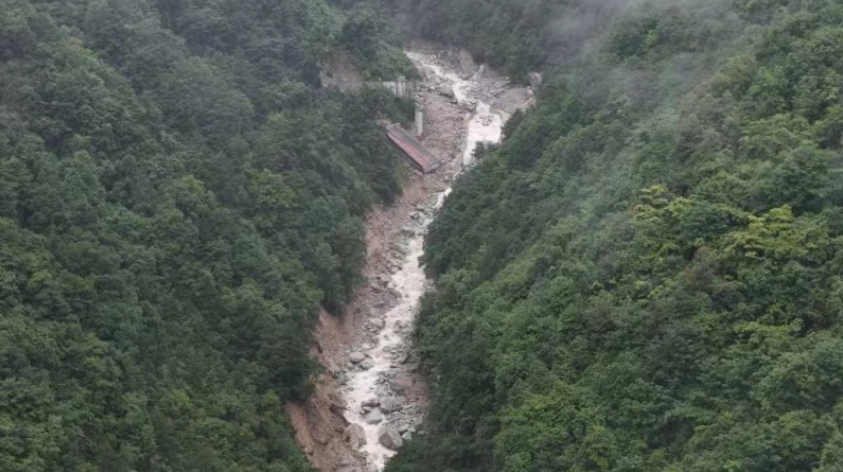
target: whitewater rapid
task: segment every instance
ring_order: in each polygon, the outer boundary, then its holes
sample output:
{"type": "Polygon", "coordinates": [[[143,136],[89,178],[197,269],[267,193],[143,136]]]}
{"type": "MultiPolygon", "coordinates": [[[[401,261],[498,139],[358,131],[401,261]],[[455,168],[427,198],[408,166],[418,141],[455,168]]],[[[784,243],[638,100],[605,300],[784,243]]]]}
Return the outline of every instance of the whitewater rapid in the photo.
{"type": "MultiPolygon", "coordinates": [[[[383,446],[378,439],[385,424],[397,421],[419,425],[422,413],[413,409],[405,410],[397,415],[384,413],[382,423],[370,424],[366,420],[368,412],[363,409],[363,404],[371,404],[372,400],[391,395],[404,404],[404,399],[390,387],[396,375],[407,374],[406,366],[402,365],[406,352],[407,337],[414,323],[420,298],[427,289],[427,281],[419,260],[423,253],[424,237],[428,226],[451,189],[431,196],[430,202],[413,215],[413,222],[404,232],[402,251],[404,255],[397,270],[391,276],[388,282],[388,289],[394,289],[400,296],[400,302],[383,316],[384,325],[374,337],[374,341],[355,346],[355,350],[366,355],[367,369],[353,368],[348,373],[348,380],[342,392],[348,407],[345,416],[350,423],[360,425],[365,433],[367,443],[359,449],[367,456],[370,472],[382,471],[386,462],[395,452],[383,446]]],[[[460,78],[457,74],[439,65],[434,56],[408,51],[407,56],[421,67],[453,85],[455,97],[460,103],[469,100],[476,103],[475,111],[468,124],[465,150],[462,155],[462,168],[472,166],[472,152],[477,143],[484,142],[498,143],[501,139],[502,119],[491,111],[490,104],[476,98],[471,89],[480,86],[477,82],[460,78]]],[[[482,73],[482,67],[473,79],[482,73]]]]}
{"type": "Polygon", "coordinates": [[[482,142],[495,143],[500,142],[502,136],[503,120],[498,114],[492,112],[490,104],[483,100],[473,99],[471,90],[481,87],[476,80],[482,76],[485,66],[481,66],[471,79],[463,79],[455,71],[447,70],[437,62],[435,56],[412,52],[406,52],[407,56],[418,65],[431,72],[435,75],[451,83],[456,98],[460,103],[470,100],[476,103],[476,109],[468,124],[467,135],[462,162],[463,167],[470,167],[473,163],[473,152],[477,144],[482,142]]]}
{"type": "MultiPolygon", "coordinates": [[[[366,435],[366,443],[361,450],[366,454],[370,462],[370,469],[374,471],[383,470],[386,460],[395,453],[381,445],[378,437],[384,423],[374,424],[367,423],[361,409],[363,402],[385,396],[384,389],[386,384],[384,374],[400,370],[400,352],[407,341],[405,337],[409,327],[413,324],[419,300],[426,290],[426,278],[418,260],[423,255],[423,233],[418,233],[406,240],[405,256],[398,271],[391,276],[389,286],[401,294],[400,303],[386,313],[384,328],[378,333],[373,347],[365,352],[372,366],[369,370],[354,371],[351,375],[345,391],[345,399],[349,406],[346,415],[348,421],[362,426],[366,435]]],[[[426,228],[433,218],[425,217],[420,222],[420,228],[426,228]]]]}

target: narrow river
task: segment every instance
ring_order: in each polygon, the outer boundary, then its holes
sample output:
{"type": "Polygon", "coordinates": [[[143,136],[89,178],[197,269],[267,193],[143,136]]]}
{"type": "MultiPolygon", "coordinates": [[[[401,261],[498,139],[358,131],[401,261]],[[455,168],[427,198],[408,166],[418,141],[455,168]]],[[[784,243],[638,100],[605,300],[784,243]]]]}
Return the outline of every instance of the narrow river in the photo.
{"type": "MultiPolygon", "coordinates": [[[[476,109],[468,125],[466,144],[463,156],[463,167],[469,167],[473,162],[473,150],[478,143],[485,142],[497,143],[501,140],[503,123],[501,118],[498,114],[492,113],[490,104],[481,100],[474,100],[477,104],[476,109]]],[[[465,102],[472,94],[472,90],[481,86],[473,80],[462,79],[455,71],[447,70],[441,65],[439,65],[433,56],[412,52],[407,52],[407,56],[423,69],[452,84],[455,96],[459,102],[465,102]]],[[[485,68],[481,67],[472,79],[476,79],[485,68]]]]}
{"type": "MultiPolygon", "coordinates": [[[[415,432],[421,422],[424,412],[412,405],[408,405],[401,393],[412,384],[414,376],[405,364],[407,337],[412,329],[419,301],[428,286],[419,259],[423,252],[423,240],[428,226],[449,192],[449,188],[444,192],[431,196],[430,202],[413,214],[413,223],[404,230],[401,252],[404,256],[397,271],[390,276],[387,287],[400,294],[400,301],[381,318],[369,321],[372,335],[354,347],[356,366],[348,372],[348,380],[342,393],[348,405],[346,419],[353,425],[358,425],[365,434],[365,443],[359,450],[367,456],[370,471],[382,471],[389,457],[395,454],[394,449],[415,432]],[[384,441],[392,447],[385,448],[384,441]]],[[[491,105],[476,98],[482,94],[472,93],[482,86],[474,78],[467,80],[440,64],[434,56],[408,51],[407,56],[429,74],[436,76],[445,86],[452,85],[456,99],[461,102],[468,100],[477,105],[468,125],[465,150],[462,156],[462,168],[472,165],[472,152],[476,144],[482,142],[496,143],[501,139],[502,119],[491,111],[491,105]]]]}

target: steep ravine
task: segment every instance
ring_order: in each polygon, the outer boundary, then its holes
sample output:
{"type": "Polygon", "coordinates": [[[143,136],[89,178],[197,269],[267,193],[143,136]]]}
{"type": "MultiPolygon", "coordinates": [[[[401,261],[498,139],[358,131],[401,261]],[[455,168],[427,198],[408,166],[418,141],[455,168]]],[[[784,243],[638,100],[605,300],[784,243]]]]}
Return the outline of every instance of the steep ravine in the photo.
{"type": "Polygon", "coordinates": [[[472,151],[477,142],[500,140],[504,114],[492,113],[492,103],[507,90],[506,81],[487,72],[484,67],[476,67],[459,52],[417,50],[406,53],[425,75],[416,97],[425,109],[425,135],[420,139],[445,165],[433,175],[413,175],[399,201],[393,206],[372,211],[367,222],[367,263],[363,273],[369,283],[357,291],[342,320],[323,314],[316,334],[317,344],[314,354],[326,368],[309,403],[288,406],[298,439],[316,468],[323,472],[381,471],[387,460],[403,442],[418,432],[427,409],[426,383],[417,369],[417,360],[408,338],[413,325],[419,299],[429,287],[419,262],[426,230],[448,193],[454,176],[472,164],[472,151]]]}

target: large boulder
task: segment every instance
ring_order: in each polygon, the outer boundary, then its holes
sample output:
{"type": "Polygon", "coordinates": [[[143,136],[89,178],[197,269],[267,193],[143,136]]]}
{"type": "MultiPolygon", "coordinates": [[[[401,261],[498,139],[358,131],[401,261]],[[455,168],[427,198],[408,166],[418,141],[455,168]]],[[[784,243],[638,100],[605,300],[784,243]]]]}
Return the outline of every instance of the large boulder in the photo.
{"type": "Polygon", "coordinates": [[[347,406],[332,403],[331,405],[330,403],[329,409],[333,414],[338,416],[339,417],[343,417],[347,408],[347,406]]]}
{"type": "Polygon", "coordinates": [[[378,437],[380,443],[385,447],[392,450],[396,450],[404,444],[401,435],[395,427],[391,425],[386,425],[380,429],[378,437]]]}
{"type": "Polygon", "coordinates": [[[389,396],[390,397],[384,397],[380,402],[381,410],[385,413],[390,413],[398,411],[401,409],[401,402],[397,398],[389,396]]]}
{"type": "Polygon", "coordinates": [[[413,376],[407,373],[400,373],[395,376],[391,383],[391,386],[393,390],[399,393],[403,393],[413,387],[415,383],[413,376]]]}
{"type": "Polygon", "coordinates": [[[364,419],[367,423],[372,424],[377,424],[382,423],[384,419],[383,415],[380,410],[376,409],[372,409],[370,412],[365,415],[364,419]]]}
{"type": "Polygon", "coordinates": [[[357,364],[362,362],[366,359],[366,355],[364,353],[360,352],[354,352],[350,354],[349,359],[351,362],[357,364]]]}
{"type": "Polygon", "coordinates": [[[352,424],[346,428],[343,434],[343,440],[350,444],[352,448],[356,450],[367,444],[366,434],[364,428],[358,424],[352,424]]]}

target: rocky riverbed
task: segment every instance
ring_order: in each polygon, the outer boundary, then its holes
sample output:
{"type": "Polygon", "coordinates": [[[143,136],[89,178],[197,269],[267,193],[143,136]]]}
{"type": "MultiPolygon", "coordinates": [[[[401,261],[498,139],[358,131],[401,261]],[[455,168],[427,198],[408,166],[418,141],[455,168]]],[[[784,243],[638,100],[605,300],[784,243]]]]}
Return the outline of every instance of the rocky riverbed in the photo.
{"type": "MultiPolygon", "coordinates": [[[[389,457],[419,430],[427,408],[423,378],[419,377],[417,360],[410,339],[420,298],[430,287],[418,260],[423,254],[424,235],[450,188],[445,188],[441,192],[433,193],[411,211],[409,223],[402,226],[393,245],[386,274],[379,274],[370,281],[370,290],[386,292],[392,302],[383,314],[373,311],[346,353],[345,371],[340,375],[341,395],[348,405],[345,415],[350,424],[345,432],[345,438],[367,456],[369,470],[380,471],[389,457]]],[[[492,112],[490,102],[507,91],[507,82],[487,72],[483,65],[471,73],[460,73],[454,65],[440,56],[421,52],[408,52],[408,56],[418,65],[426,80],[418,86],[417,99],[425,109],[445,98],[462,120],[465,131],[452,140],[459,155],[445,166],[452,171],[461,170],[472,164],[472,152],[476,143],[500,141],[503,117],[492,112]]],[[[442,119],[432,114],[432,120],[442,119]]]]}
{"type": "Polygon", "coordinates": [[[358,289],[342,318],[322,313],[317,329],[314,355],[325,367],[325,373],[317,379],[315,393],[308,402],[289,404],[287,410],[296,431],[296,436],[315,467],[323,472],[373,472],[382,470],[386,461],[408,440],[420,433],[428,405],[427,382],[419,368],[417,355],[410,341],[420,297],[431,288],[419,263],[426,231],[446,197],[455,176],[471,165],[471,151],[477,142],[499,140],[504,114],[494,112],[490,103],[509,91],[506,80],[470,63],[462,53],[460,61],[432,50],[416,50],[407,54],[426,76],[415,95],[425,112],[425,133],[419,140],[444,163],[440,171],[427,175],[413,174],[398,202],[393,206],[374,210],[367,218],[367,261],[362,274],[369,283],[358,289]]]}
{"type": "Polygon", "coordinates": [[[384,314],[373,314],[359,332],[353,344],[347,351],[346,369],[339,380],[342,395],[349,407],[344,416],[351,423],[346,432],[348,439],[358,445],[368,458],[370,470],[381,470],[387,458],[407,440],[417,433],[427,407],[423,379],[419,377],[415,353],[409,341],[419,299],[429,287],[418,261],[423,251],[423,239],[427,226],[434,216],[440,200],[434,193],[424,202],[417,205],[411,215],[410,222],[403,226],[393,247],[392,260],[388,267],[389,274],[374,278],[371,282],[371,289],[389,293],[392,302],[384,314]]]}

